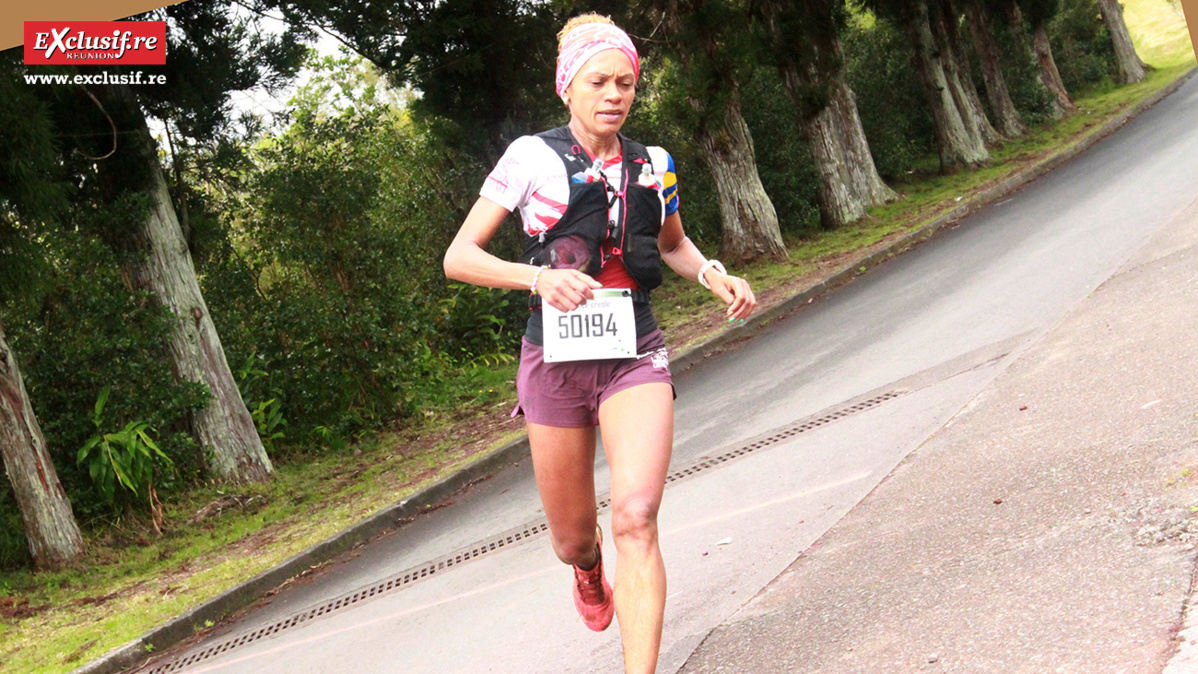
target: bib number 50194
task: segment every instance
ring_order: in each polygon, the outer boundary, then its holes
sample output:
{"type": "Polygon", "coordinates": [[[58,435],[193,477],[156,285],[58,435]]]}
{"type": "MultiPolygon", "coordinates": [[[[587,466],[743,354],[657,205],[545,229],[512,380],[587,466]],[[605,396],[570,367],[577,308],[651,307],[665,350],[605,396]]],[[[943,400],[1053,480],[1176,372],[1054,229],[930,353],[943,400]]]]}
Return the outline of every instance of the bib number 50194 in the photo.
{"type": "Polygon", "coordinates": [[[543,303],[544,361],[551,362],[636,357],[636,332],[633,305],[630,290],[602,289],[594,291],[594,298],[582,306],[570,312],[563,312],[543,303]]]}

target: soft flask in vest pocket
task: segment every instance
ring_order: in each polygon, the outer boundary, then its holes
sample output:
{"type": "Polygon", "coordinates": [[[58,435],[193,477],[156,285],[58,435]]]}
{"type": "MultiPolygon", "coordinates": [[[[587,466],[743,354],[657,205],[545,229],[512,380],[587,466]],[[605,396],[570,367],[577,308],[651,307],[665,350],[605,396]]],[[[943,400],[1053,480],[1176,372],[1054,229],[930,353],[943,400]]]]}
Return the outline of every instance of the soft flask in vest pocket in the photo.
{"type": "Polygon", "coordinates": [[[554,269],[576,269],[591,276],[597,275],[602,267],[601,245],[608,235],[608,205],[603,182],[571,183],[567,209],[560,220],[545,232],[528,237],[526,247],[520,261],[537,266],[547,265],[554,269]]]}

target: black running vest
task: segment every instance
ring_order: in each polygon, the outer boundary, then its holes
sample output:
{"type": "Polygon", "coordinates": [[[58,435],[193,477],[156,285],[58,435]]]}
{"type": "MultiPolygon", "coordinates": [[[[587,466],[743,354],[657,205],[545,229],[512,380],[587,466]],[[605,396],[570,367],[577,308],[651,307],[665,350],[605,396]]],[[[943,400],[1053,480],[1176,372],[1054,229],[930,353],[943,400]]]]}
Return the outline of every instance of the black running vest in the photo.
{"type": "MultiPolygon", "coordinates": [[[[552,269],[574,268],[595,277],[605,262],[605,255],[621,254],[628,273],[646,293],[662,283],[662,275],[657,240],[665,217],[664,203],[657,189],[636,184],[644,165],[651,163],[646,146],[621,136],[624,190],[617,190],[603,179],[590,182],[575,181],[572,177],[585,173],[593,163],[566,126],[537,134],[563,161],[569,186],[569,197],[566,210],[559,221],[544,233],[526,236],[526,247],[519,261],[536,266],[548,265],[552,269]],[[610,207],[618,202],[621,206],[614,221],[610,216],[610,207]]],[[[647,301],[635,303],[638,338],[657,328],[647,301]]],[[[542,344],[541,312],[537,309],[530,318],[525,337],[535,344],[542,344]]]]}
{"type": "Polygon", "coordinates": [[[648,152],[643,144],[621,137],[625,188],[620,192],[599,179],[593,182],[574,182],[571,177],[585,172],[592,165],[585,152],[575,140],[566,126],[537,134],[559,156],[565,167],[567,179],[571,181],[566,211],[558,222],[544,233],[527,236],[525,249],[520,261],[537,266],[548,265],[553,269],[576,268],[593,277],[598,274],[604,262],[604,243],[610,243],[614,254],[621,254],[629,275],[647,292],[662,284],[662,275],[657,240],[664,218],[664,203],[657,189],[636,184],[643,165],[651,163],[648,152]],[[609,208],[618,201],[623,204],[614,222],[609,216],[609,208]]]}

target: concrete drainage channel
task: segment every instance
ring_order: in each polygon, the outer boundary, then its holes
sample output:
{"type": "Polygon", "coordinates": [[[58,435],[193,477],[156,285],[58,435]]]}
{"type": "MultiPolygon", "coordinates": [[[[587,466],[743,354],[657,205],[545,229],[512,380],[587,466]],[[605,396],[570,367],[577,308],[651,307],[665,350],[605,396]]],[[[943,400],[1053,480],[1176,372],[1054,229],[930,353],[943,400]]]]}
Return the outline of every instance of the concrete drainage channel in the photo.
{"type": "MultiPolygon", "coordinates": [[[[180,671],[243,646],[275,635],[333,612],[405,587],[467,562],[538,537],[549,531],[545,518],[539,518],[489,538],[401,572],[372,584],[338,596],[255,630],[241,634],[195,652],[145,669],[146,674],[164,674],[180,671]]],[[[841,419],[878,407],[884,403],[910,393],[908,388],[896,388],[862,400],[852,401],[755,436],[734,449],[714,457],[704,458],[667,475],[666,485],[685,480],[747,456],[757,451],[786,441],[800,434],[814,430],[841,419]]],[[[610,496],[606,496],[597,503],[597,510],[602,511],[611,505],[610,496]]]]}

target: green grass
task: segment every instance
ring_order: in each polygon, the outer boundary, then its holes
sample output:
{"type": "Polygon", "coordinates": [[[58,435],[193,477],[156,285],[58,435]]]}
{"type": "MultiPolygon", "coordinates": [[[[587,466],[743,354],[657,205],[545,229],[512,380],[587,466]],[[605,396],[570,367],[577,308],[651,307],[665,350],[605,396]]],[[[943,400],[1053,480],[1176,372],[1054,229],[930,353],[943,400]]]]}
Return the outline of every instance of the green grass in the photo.
{"type": "MultiPolygon", "coordinates": [[[[7,672],[65,672],[101,655],[384,508],[519,435],[519,427],[505,418],[513,400],[514,362],[502,359],[475,363],[451,381],[427,382],[428,405],[418,416],[422,423],[401,432],[379,434],[338,452],[306,454],[295,450],[275,458],[276,476],[270,484],[239,488],[235,493],[248,503],[192,526],[189,521],[200,508],[227,495],[211,487],[174,498],[167,505],[167,529],[161,538],[152,537],[143,522],[120,522],[89,538],[86,564],[53,574],[9,573],[0,579],[0,610],[6,598],[23,598],[32,607],[48,607],[24,619],[0,619],[0,670],[7,672]]],[[[1127,18],[1145,60],[1157,67],[1145,82],[1122,88],[1107,87],[1078,97],[1080,112],[996,150],[991,164],[978,171],[950,175],[918,174],[896,188],[904,198],[875,210],[860,223],[808,239],[788,241],[789,258],[782,262],[762,262],[739,269],[767,305],[779,302],[835,270],[856,265],[870,251],[925,224],[995,183],[1079,142],[1108,119],[1176,79],[1194,64],[1194,53],[1175,5],[1165,0],[1127,0],[1127,18]]],[[[671,276],[655,296],[655,307],[676,351],[727,330],[722,308],[697,283],[671,276]]]]}
{"type": "Polygon", "coordinates": [[[1178,0],[1126,0],[1124,4],[1124,16],[1138,53],[1145,62],[1157,68],[1168,68],[1194,62],[1195,55],[1183,10],[1178,0]]]}

